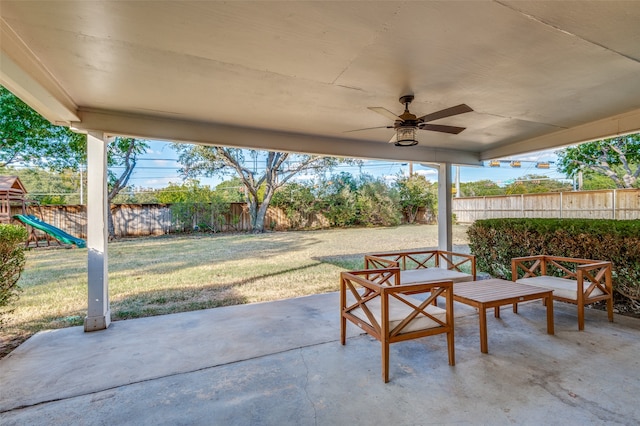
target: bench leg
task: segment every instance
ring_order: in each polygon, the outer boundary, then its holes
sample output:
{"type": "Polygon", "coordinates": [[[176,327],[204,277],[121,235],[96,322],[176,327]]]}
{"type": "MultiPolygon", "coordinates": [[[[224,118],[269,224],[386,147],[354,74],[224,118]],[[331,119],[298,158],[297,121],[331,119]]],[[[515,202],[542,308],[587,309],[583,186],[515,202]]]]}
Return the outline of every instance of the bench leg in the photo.
{"type": "Polygon", "coordinates": [[[607,304],[608,318],[610,322],[613,322],[613,313],[614,315],[613,308],[613,298],[611,297],[607,300],[607,304]]]}
{"type": "Polygon", "coordinates": [[[579,331],[583,331],[584,329],[584,304],[578,304],[578,321],[579,331]]]}
{"type": "Polygon", "coordinates": [[[382,376],[384,383],[390,382],[389,381],[389,343],[386,341],[382,341],[382,376]]]}
{"type": "Polygon", "coordinates": [[[341,316],[341,344],[344,345],[346,344],[346,319],[342,314],[341,316]]]}
{"type": "Polygon", "coordinates": [[[553,335],[554,333],[554,321],[553,300],[551,295],[547,298],[544,299],[548,302],[546,302],[547,314],[547,333],[553,335]]]}
{"type": "Polygon", "coordinates": [[[447,343],[448,349],[449,365],[454,367],[455,363],[455,355],[454,336],[454,332],[452,329],[451,331],[447,333],[447,343]]]}
{"type": "Polygon", "coordinates": [[[513,305],[513,313],[517,314],[518,312],[518,305],[519,304],[515,303],[513,305]]]}

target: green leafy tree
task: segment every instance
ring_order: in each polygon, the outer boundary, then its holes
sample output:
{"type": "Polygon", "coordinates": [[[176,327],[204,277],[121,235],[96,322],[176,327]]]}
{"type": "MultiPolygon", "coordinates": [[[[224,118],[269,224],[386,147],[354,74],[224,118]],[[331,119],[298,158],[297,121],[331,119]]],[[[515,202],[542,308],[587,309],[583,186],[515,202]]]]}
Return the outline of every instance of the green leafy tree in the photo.
{"type": "Polygon", "coordinates": [[[231,178],[222,182],[216,186],[216,190],[220,195],[222,197],[230,203],[235,203],[244,202],[245,198],[245,188],[243,183],[241,179],[236,177],[231,178]]]}
{"type": "MultiPolygon", "coordinates": [[[[138,155],[145,153],[148,148],[148,143],[144,140],[132,138],[117,137],[114,141],[110,142],[107,147],[108,160],[108,165],[110,168],[108,172],[108,192],[107,196],[109,205],[111,205],[116,196],[126,187],[136,165],[138,155]],[[112,170],[117,167],[121,172],[117,174],[112,170]]],[[[110,239],[115,238],[115,231],[113,219],[113,211],[110,210],[111,214],[107,214],[108,220],[108,230],[110,239]]]]}
{"type": "Polygon", "coordinates": [[[207,176],[233,174],[240,179],[245,188],[245,200],[248,204],[253,232],[259,233],[264,232],[265,219],[268,208],[276,190],[284,185],[294,176],[304,171],[323,171],[331,168],[340,161],[336,158],[268,151],[262,151],[198,145],[175,144],[174,147],[180,154],[179,160],[183,167],[181,171],[185,177],[195,177],[203,174],[207,176]]]}
{"type": "Polygon", "coordinates": [[[437,186],[426,179],[423,175],[414,174],[410,176],[401,175],[397,180],[396,185],[398,189],[401,208],[409,223],[414,223],[420,209],[426,209],[434,212],[437,205],[437,186]]]}
{"type": "Polygon", "coordinates": [[[79,204],[79,199],[80,175],[69,169],[58,172],[51,171],[40,168],[19,168],[5,167],[0,169],[0,175],[13,175],[18,176],[28,192],[27,197],[29,201],[34,201],[40,204],[79,204]]]}
{"type": "Polygon", "coordinates": [[[468,197],[476,197],[488,196],[505,195],[505,190],[496,183],[490,180],[486,179],[472,182],[466,182],[460,183],[460,188],[461,196],[468,197]]]}
{"type": "Polygon", "coordinates": [[[317,210],[317,199],[313,191],[313,186],[295,182],[291,182],[281,187],[273,196],[271,204],[279,208],[284,211],[291,223],[292,227],[297,228],[301,228],[305,227],[307,217],[317,210]]]}
{"type": "Polygon", "coordinates": [[[160,202],[158,199],[158,189],[150,188],[138,187],[133,190],[134,198],[133,202],[141,204],[159,204],[160,202]]]}
{"type": "Polygon", "coordinates": [[[113,200],[113,204],[159,204],[158,193],[160,189],[140,187],[131,186],[129,185],[120,191],[120,192],[113,200]]]}
{"type": "MultiPolygon", "coordinates": [[[[77,134],[64,127],[53,125],[6,89],[0,85],[0,166],[20,164],[32,167],[38,167],[52,171],[61,171],[66,170],[77,171],[80,165],[86,162],[86,135],[77,134]]],[[[135,167],[137,156],[145,152],[148,147],[145,140],[119,137],[108,144],[109,183],[108,202],[110,203],[127,184],[135,167]],[[122,170],[119,174],[112,171],[116,167],[122,170]]],[[[108,227],[110,239],[115,236],[112,215],[108,215],[108,227]]]]}
{"type": "Polygon", "coordinates": [[[572,184],[553,179],[549,179],[547,176],[541,175],[529,174],[522,177],[506,187],[504,192],[507,194],[521,194],[540,193],[555,192],[570,191],[572,188],[572,184]]]}
{"type": "Polygon", "coordinates": [[[399,196],[398,192],[387,186],[383,180],[374,178],[366,175],[361,178],[360,185],[356,193],[356,205],[358,212],[358,218],[361,225],[368,226],[396,226],[400,224],[403,219],[398,207],[399,203],[399,196]]]}
{"type": "Polygon", "coordinates": [[[181,184],[175,184],[171,183],[165,188],[158,191],[157,196],[158,200],[162,203],[171,204],[172,217],[177,226],[186,229],[220,231],[225,220],[225,215],[229,210],[229,205],[220,192],[212,190],[209,186],[200,185],[199,180],[191,179],[181,184]]]}
{"type": "Polygon", "coordinates": [[[634,188],[639,186],[638,179],[640,175],[640,133],[613,138],[590,142],[567,148],[563,150],[557,151],[558,158],[558,169],[569,176],[574,178],[580,170],[587,175],[592,173],[606,176],[612,180],[617,188],[634,188]]]}
{"type": "Polygon", "coordinates": [[[323,214],[332,226],[338,227],[353,226],[358,223],[358,210],[356,200],[358,186],[357,182],[350,173],[342,172],[334,175],[327,179],[322,179],[318,187],[317,195],[320,200],[321,210],[323,214]]]}
{"type": "Polygon", "coordinates": [[[84,161],[86,153],[86,136],[72,132],[68,128],[54,125],[40,115],[5,88],[0,85],[0,166],[19,164],[41,167],[51,170],[62,170],[66,168],[75,168],[84,161]]]}
{"type": "Polygon", "coordinates": [[[358,179],[349,173],[341,172],[321,181],[319,185],[314,186],[317,199],[316,205],[318,211],[324,215],[332,226],[397,226],[401,221],[398,205],[398,195],[394,188],[387,186],[383,180],[374,178],[368,175],[363,175],[358,179]]]}
{"type": "Polygon", "coordinates": [[[593,173],[588,173],[583,177],[583,181],[582,190],[594,190],[611,189],[615,189],[616,185],[614,181],[608,177],[604,175],[593,173]]]}
{"type": "Polygon", "coordinates": [[[18,293],[20,289],[17,284],[25,264],[24,245],[28,237],[26,229],[21,226],[5,224],[0,224],[0,324],[2,324],[2,315],[11,312],[6,310],[7,306],[18,297],[18,293]]]}

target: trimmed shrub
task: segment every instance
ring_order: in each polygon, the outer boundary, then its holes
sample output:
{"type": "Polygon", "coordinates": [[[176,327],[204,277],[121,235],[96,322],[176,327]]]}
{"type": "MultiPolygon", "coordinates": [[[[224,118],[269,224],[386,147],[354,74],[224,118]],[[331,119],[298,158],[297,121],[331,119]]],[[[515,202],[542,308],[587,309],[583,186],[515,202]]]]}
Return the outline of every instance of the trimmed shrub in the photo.
{"type": "Polygon", "coordinates": [[[499,278],[511,280],[511,258],[541,254],[611,261],[613,265],[613,278],[614,290],[629,299],[637,307],[640,300],[640,220],[558,219],[489,219],[476,221],[468,230],[471,252],[477,256],[476,260],[478,269],[499,278]]]}
{"type": "Polygon", "coordinates": [[[19,288],[17,284],[25,264],[24,245],[28,236],[26,229],[20,226],[4,224],[0,224],[0,325],[2,322],[2,315],[10,312],[10,310],[3,309],[18,297],[19,288]]]}

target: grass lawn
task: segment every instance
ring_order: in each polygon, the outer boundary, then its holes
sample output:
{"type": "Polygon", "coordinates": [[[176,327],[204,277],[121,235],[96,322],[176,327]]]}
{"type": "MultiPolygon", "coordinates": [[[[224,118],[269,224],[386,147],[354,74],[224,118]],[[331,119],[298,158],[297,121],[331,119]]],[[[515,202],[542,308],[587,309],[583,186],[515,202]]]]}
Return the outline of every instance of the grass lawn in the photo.
{"type": "MultiPolygon", "coordinates": [[[[113,321],[238,304],[275,300],[338,290],[339,271],[362,268],[364,253],[419,248],[437,247],[437,225],[406,225],[393,228],[368,228],[252,234],[212,234],[174,235],[125,240],[109,243],[109,292],[113,321]]],[[[42,330],[82,325],[87,308],[87,249],[37,249],[27,252],[27,263],[19,284],[23,290],[13,312],[7,316],[0,332],[0,358],[35,333],[42,330]]],[[[455,225],[454,230],[454,245],[468,245],[465,225],[455,225]]]]}

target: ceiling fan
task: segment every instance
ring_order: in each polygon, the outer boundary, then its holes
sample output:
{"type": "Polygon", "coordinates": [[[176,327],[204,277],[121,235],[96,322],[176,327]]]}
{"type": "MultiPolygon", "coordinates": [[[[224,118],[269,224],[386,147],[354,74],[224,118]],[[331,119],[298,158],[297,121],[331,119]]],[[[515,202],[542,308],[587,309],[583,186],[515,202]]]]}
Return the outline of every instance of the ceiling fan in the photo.
{"type": "Polygon", "coordinates": [[[416,134],[417,130],[425,130],[453,134],[458,134],[464,130],[464,127],[435,124],[428,124],[432,121],[473,111],[468,105],[462,104],[418,117],[409,111],[409,105],[414,99],[414,95],[406,95],[399,98],[399,102],[405,106],[405,110],[401,115],[397,115],[383,107],[367,107],[371,110],[393,120],[395,124],[388,126],[382,126],[370,128],[353,130],[348,132],[367,130],[381,128],[392,128],[397,131],[388,143],[393,143],[397,146],[413,146],[417,144],[416,134]]]}

